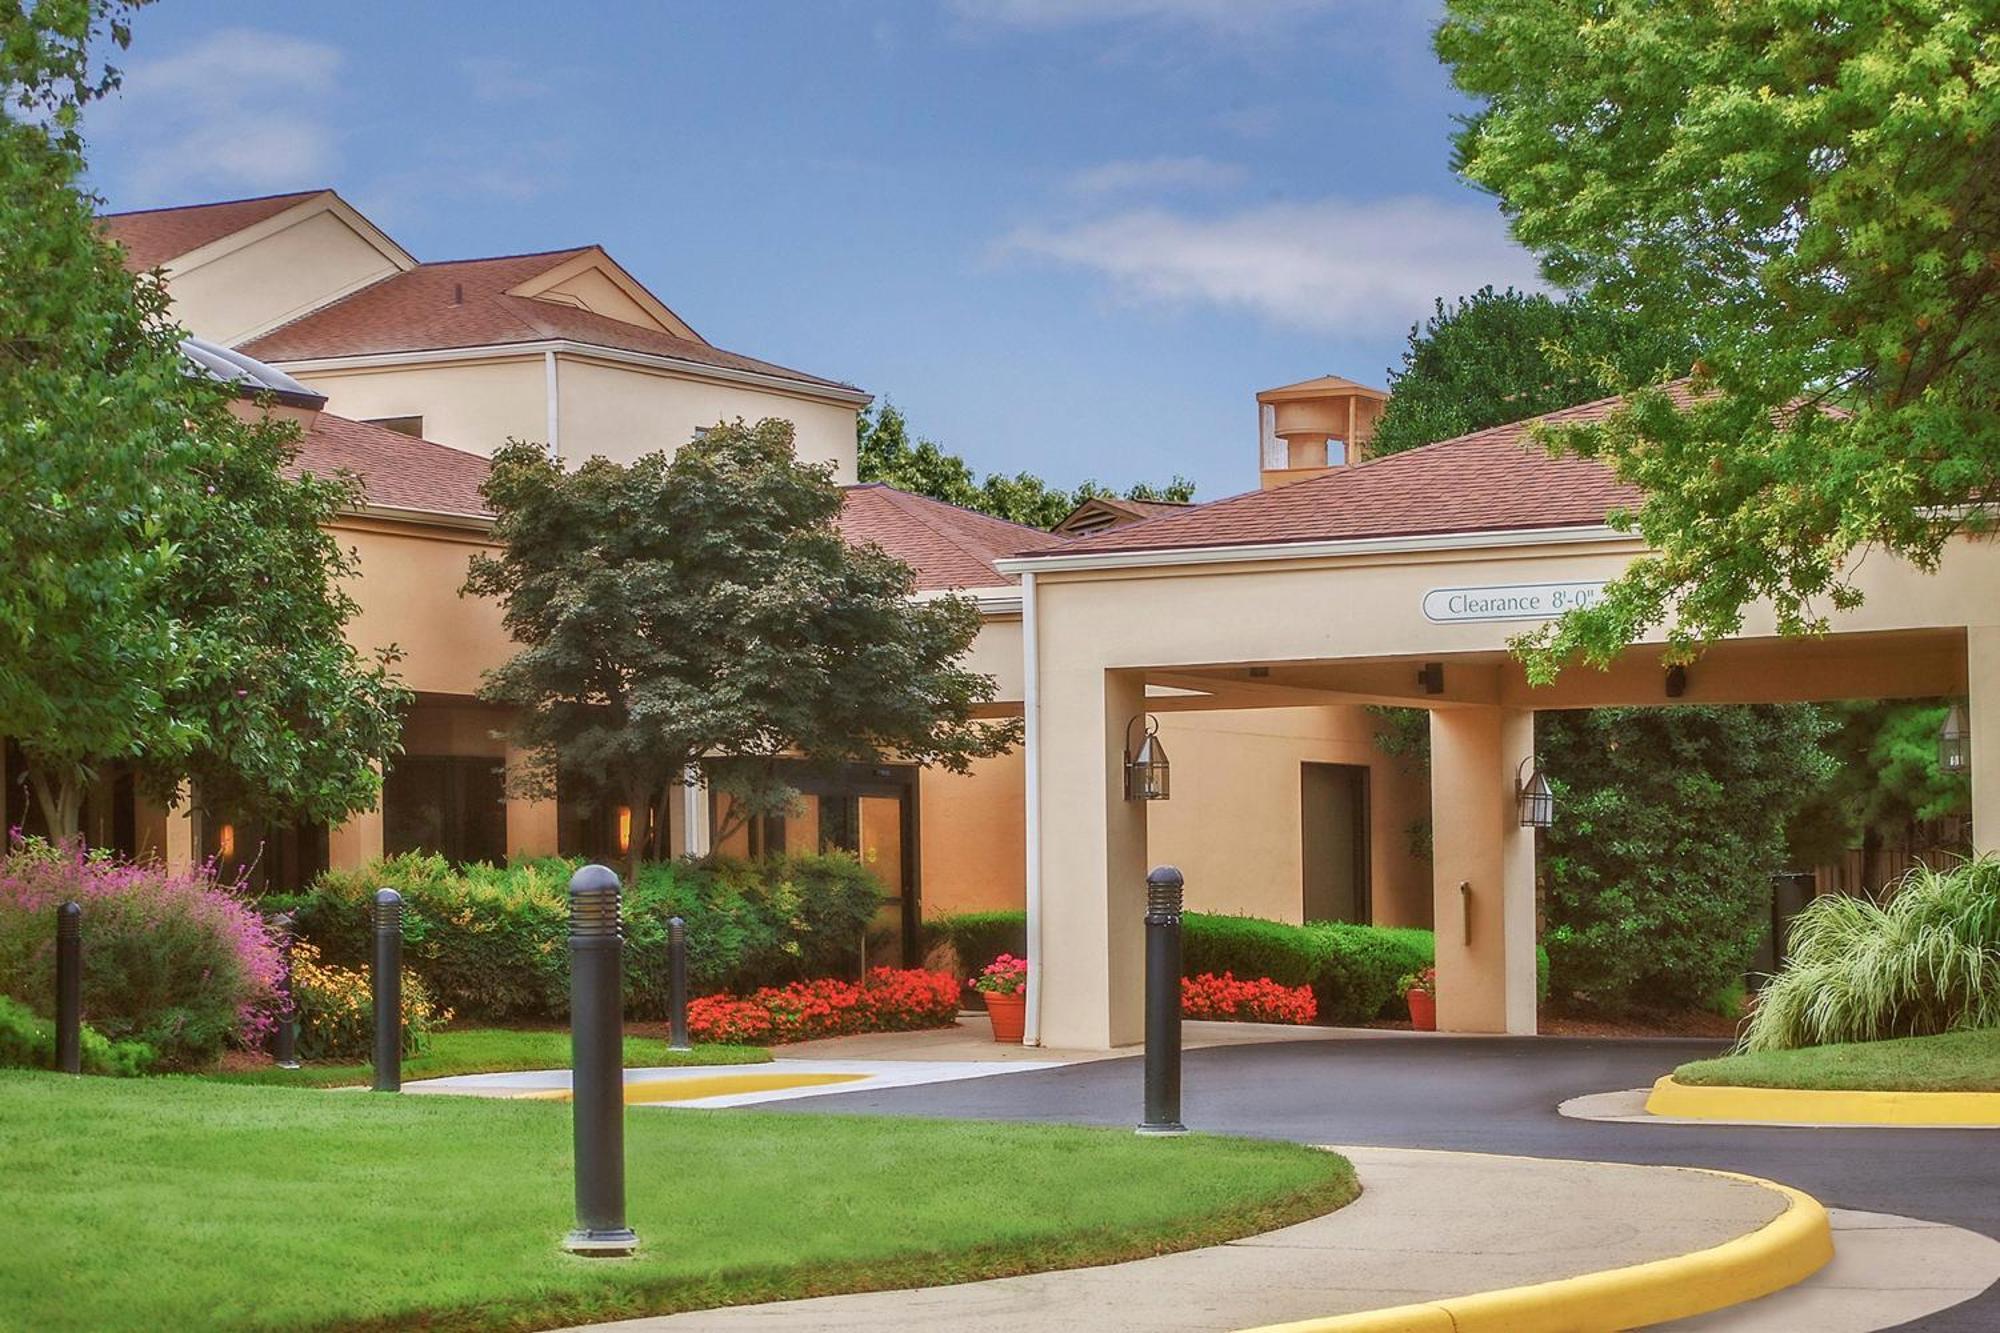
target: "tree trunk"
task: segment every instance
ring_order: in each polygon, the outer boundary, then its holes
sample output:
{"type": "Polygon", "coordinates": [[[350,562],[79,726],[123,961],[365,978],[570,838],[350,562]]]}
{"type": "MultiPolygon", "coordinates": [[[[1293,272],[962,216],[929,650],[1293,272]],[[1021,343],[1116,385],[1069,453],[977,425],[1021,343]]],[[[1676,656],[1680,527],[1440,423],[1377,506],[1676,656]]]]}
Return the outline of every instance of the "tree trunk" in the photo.
{"type": "Polygon", "coordinates": [[[36,765],[29,768],[28,775],[47,828],[50,842],[67,845],[80,838],[80,818],[84,789],[80,776],[74,773],[59,776],[52,784],[43,767],[36,765]]]}

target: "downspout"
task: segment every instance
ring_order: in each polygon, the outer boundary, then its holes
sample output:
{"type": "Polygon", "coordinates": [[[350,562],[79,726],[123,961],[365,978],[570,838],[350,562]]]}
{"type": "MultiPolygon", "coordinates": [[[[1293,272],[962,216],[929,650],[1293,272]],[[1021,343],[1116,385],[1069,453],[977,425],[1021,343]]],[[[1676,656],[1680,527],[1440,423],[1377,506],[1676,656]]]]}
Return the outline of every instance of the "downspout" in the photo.
{"type": "Polygon", "coordinates": [[[1040,803],[1039,798],[1039,671],[1036,574],[1026,571],[1021,575],[1024,667],[1023,700],[1024,717],[1025,891],[1027,955],[1027,995],[1024,1017],[1024,1046],[1041,1046],[1042,948],[1040,803]]]}
{"type": "Polygon", "coordinates": [[[545,371],[546,421],[547,447],[551,459],[560,460],[559,399],[559,388],[556,350],[550,348],[544,352],[545,371]]]}

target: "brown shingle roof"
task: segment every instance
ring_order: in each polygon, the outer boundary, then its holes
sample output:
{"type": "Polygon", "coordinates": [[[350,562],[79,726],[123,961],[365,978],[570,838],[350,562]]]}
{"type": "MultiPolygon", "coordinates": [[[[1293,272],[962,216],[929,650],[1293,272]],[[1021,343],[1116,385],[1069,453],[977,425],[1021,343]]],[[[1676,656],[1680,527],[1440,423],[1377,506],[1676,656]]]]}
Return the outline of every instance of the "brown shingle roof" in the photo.
{"type": "Polygon", "coordinates": [[[875,545],[910,565],[917,572],[919,592],[999,586],[1017,581],[993,568],[993,560],[1026,550],[1067,545],[1061,537],[877,483],[867,483],[846,488],[838,526],[845,539],[856,545],[875,545]]]}
{"type": "MultiPolygon", "coordinates": [[[[1613,509],[1637,505],[1642,492],[1617,480],[1608,467],[1594,460],[1550,456],[1529,437],[1534,424],[1588,422],[1606,418],[1623,400],[1607,398],[1372,460],[1278,489],[1246,493],[1065,542],[1062,554],[1156,550],[1593,525],[1602,523],[1613,509]]],[[[1024,545],[1016,554],[1029,557],[1047,548],[1024,545]]]]}
{"type": "Polygon", "coordinates": [[[486,458],[381,427],[321,412],[301,439],[299,456],[290,471],[328,476],[344,471],[360,477],[367,504],[429,513],[479,517],[489,514],[479,489],[491,468],[486,458]]]}
{"type": "Polygon", "coordinates": [[[808,386],[853,390],[852,386],[719,349],[707,344],[555,302],[506,294],[509,290],[586,252],[590,246],[534,254],[431,263],[386,278],[245,343],[243,350],[263,360],[281,362],[316,358],[488,346],[563,339],[790,379],[808,386]]]}
{"type": "Polygon", "coordinates": [[[219,239],[273,217],[326,191],[315,190],[199,205],[106,214],[99,221],[107,237],[125,247],[127,267],[137,271],[147,271],[219,239]]]}
{"type": "MultiPolygon", "coordinates": [[[[999,586],[1016,581],[994,569],[991,560],[1020,549],[1027,540],[1060,546],[1062,540],[1050,534],[878,484],[845,487],[837,528],[851,544],[877,546],[914,568],[919,591],[999,586]]],[[[367,504],[430,514],[491,517],[479,488],[491,469],[489,459],[381,427],[321,412],[302,439],[300,455],[290,471],[329,475],[349,471],[360,478],[367,504]]]]}

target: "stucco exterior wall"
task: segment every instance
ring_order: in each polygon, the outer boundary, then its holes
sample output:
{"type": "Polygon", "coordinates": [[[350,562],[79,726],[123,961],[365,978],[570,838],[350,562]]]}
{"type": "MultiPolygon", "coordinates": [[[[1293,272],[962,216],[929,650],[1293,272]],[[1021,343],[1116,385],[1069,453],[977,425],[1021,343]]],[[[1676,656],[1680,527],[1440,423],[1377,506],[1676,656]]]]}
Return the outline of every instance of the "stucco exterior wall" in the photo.
{"type": "Polygon", "coordinates": [[[920,902],[926,919],[953,913],[996,910],[1021,910],[1025,902],[1025,855],[1024,754],[1019,746],[1005,754],[975,762],[972,772],[963,776],[927,769],[919,777],[920,902]]]}
{"type": "Polygon", "coordinates": [[[1425,785],[1375,746],[1373,718],[1362,708],[1342,706],[1160,714],[1159,734],[1172,761],[1173,798],[1147,806],[1148,864],[1174,864],[1185,874],[1189,910],[1248,915],[1295,923],[1303,918],[1301,766],[1308,761],[1357,765],[1369,768],[1370,868],[1374,922],[1385,925],[1429,925],[1429,866],[1409,854],[1407,830],[1427,806],[1425,785]]]}
{"type": "Polygon", "coordinates": [[[193,267],[169,270],[174,312],[181,324],[197,336],[230,345],[299,316],[361,286],[398,271],[398,266],[331,211],[320,211],[277,231],[202,263],[202,251],[192,253],[193,267]]]}
{"type": "Polygon", "coordinates": [[[512,657],[513,644],[504,627],[499,602],[459,594],[471,555],[490,548],[478,534],[422,529],[355,519],[337,525],[338,536],[358,555],[359,573],[350,587],[361,609],[348,626],[348,639],[365,653],[393,646],[404,654],[396,668],[406,685],[417,692],[466,696],[476,694],[484,671],[512,657]]]}
{"type": "Polygon", "coordinates": [[[770,416],[793,422],[797,457],[806,462],[832,462],[836,481],[845,485],[856,480],[855,408],[829,403],[751,386],[715,382],[632,366],[561,355],[558,359],[561,456],[572,463],[598,454],[622,462],[659,449],[675,449],[694,437],[695,430],[739,417],[750,423],[770,416]]]}
{"type": "Polygon", "coordinates": [[[361,420],[421,416],[425,439],[488,457],[511,437],[546,444],[548,433],[545,361],[540,353],[475,361],[407,365],[381,368],[287,372],[328,397],[327,411],[361,420]]]}
{"type": "MultiPolygon", "coordinates": [[[[1434,791],[1435,822],[1446,828],[1432,882],[1441,930],[1448,904],[1463,933],[1469,903],[1472,930],[1456,953],[1440,953],[1441,984],[1460,993],[1447,1016],[1456,1030],[1533,1031],[1533,1008],[1520,1000],[1532,980],[1532,847],[1507,820],[1514,766],[1532,744],[1532,709],[1615,703],[1667,704],[1655,649],[1628,652],[1638,668],[1603,675],[1576,669],[1551,688],[1531,689],[1507,647],[1532,621],[1430,621],[1424,595],[1437,588],[1611,579],[1640,549],[1627,538],[1565,539],[1471,550],[1361,549],[1279,561],[1206,562],[1114,570],[1037,571],[1038,707],[1035,718],[1042,923],[1037,940],[1041,1039],[1051,1045],[1111,1046],[1138,1038],[1140,884],[1149,856],[1148,823],[1165,828],[1205,802],[1140,805],[1122,800],[1119,768],[1125,720],[1152,702],[1141,690],[1148,675],[1210,675],[1217,691],[1316,688],[1329,705],[1378,701],[1469,712],[1448,734],[1470,738],[1453,761],[1452,782],[1434,791]],[[1415,686],[1415,667],[1428,657],[1445,662],[1444,692],[1430,696],[1415,686]]],[[[2000,543],[1956,540],[1933,576],[1877,554],[1858,567],[1865,605],[1835,617],[1828,638],[1779,640],[1767,609],[1751,610],[1740,638],[1719,645],[1692,668],[1686,701],[1888,697],[1971,691],[1971,712],[1999,711],[1992,660],[2000,654],[2000,543]]],[[[2000,835],[2000,782],[1974,759],[1974,841],[1990,847],[2000,835]]],[[[1175,754],[1175,784],[1185,790],[1190,763],[1175,754]]]]}

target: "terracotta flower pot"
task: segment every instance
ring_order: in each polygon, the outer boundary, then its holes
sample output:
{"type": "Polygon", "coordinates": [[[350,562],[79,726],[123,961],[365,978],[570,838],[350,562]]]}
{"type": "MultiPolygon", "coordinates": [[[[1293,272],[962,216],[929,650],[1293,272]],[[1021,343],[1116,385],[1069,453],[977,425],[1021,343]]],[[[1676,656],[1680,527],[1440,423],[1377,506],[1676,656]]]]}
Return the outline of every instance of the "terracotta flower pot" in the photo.
{"type": "Polygon", "coordinates": [[[1413,1026],[1417,1031],[1436,1031],[1436,1005],[1435,996],[1420,989],[1412,989],[1407,994],[1406,998],[1413,1026]]]}
{"type": "Polygon", "coordinates": [[[999,1043],[1020,1044],[1023,1040],[1025,1017],[1026,991],[1022,989],[1010,994],[982,992],[992,1026],[994,1040],[999,1043]]]}

